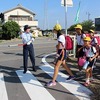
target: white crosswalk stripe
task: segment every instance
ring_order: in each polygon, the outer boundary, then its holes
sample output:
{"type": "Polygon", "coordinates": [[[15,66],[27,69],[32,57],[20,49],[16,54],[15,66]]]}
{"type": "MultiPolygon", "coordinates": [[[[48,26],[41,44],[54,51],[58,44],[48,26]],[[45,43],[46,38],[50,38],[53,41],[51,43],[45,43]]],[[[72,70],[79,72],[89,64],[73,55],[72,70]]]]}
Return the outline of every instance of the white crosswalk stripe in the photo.
{"type": "Polygon", "coordinates": [[[5,84],[4,79],[3,73],[0,73],[0,100],[8,100],[8,98],[6,88],[5,84]]]}

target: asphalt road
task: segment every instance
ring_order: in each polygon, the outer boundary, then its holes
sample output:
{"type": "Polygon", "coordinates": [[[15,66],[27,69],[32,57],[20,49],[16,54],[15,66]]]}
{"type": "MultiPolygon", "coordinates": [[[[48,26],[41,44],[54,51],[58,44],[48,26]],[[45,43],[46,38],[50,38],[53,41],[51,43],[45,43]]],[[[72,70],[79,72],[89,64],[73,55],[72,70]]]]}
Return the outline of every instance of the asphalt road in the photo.
{"type": "MultiPolygon", "coordinates": [[[[71,91],[67,89],[59,83],[54,87],[44,87],[44,85],[44,84],[52,79],[52,77],[43,69],[44,63],[42,62],[42,58],[46,55],[51,54],[49,53],[54,53],[56,49],[55,48],[57,41],[51,38],[45,38],[41,37],[43,38],[36,38],[33,44],[34,44],[35,53],[36,61],[36,66],[37,72],[34,72],[32,71],[30,59],[29,59],[28,63],[28,67],[29,73],[28,73],[25,75],[24,76],[22,72],[23,68],[23,61],[22,46],[15,46],[9,47],[7,46],[12,44],[12,45],[16,44],[21,43],[21,40],[17,40],[5,41],[2,43],[0,43],[0,75],[2,74],[4,75],[0,77],[1,84],[0,89],[0,100],[40,100],[41,99],[42,100],[79,100],[79,98],[73,94],[72,89],[71,91]],[[31,81],[32,78],[33,80],[33,84],[35,80],[37,88],[34,86],[32,90],[32,87],[29,85],[32,85],[32,83],[30,84],[27,83],[31,81]],[[45,89],[44,95],[41,94],[40,90],[42,91],[42,89],[38,90],[39,86],[38,85],[39,85],[45,89]],[[7,97],[6,99],[4,97],[6,93],[7,97]],[[2,87],[4,87],[5,91],[3,91],[2,87]],[[23,79],[19,78],[21,77],[25,77],[23,79]],[[6,85],[3,85],[3,81],[4,83],[6,85]],[[18,71],[21,70],[21,72],[18,71]],[[39,96],[41,98],[39,99],[39,96]],[[17,75],[20,74],[19,76],[17,75]],[[31,71],[31,75],[30,73],[31,71]],[[29,77],[33,77],[31,78],[29,77]],[[29,91],[30,90],[32,91],[29,91]],[[42,99],[43,98],[45,99],[42,99]],[[48,98],[50,99],[47,99],[48,98]]],[[[70,66],[74,74],[75,73],[78,71],[76,61],[72,59],[68,62],[68,66],[70,66]]],[[[54,56],[50,55],[52,56],[47,56],[46,60],[51,66],[55,66],[52,63],[54,56]]],[[[78,82],[82,84],[84,81],[85,77],[83,74],[83,76],[75,80],[78,82]]],[[[98,72],[96,71],[95,75],[97,79],[100,79],[99,72],[100,70],[98,70],[98,72]]],[[[61,67],[60,72],[63,73],[67,75],[67,72],[62,68],[61,67]]],[[[90,99],[85,99],[82,96],[80,100],[88,100],[90,99]]]]}

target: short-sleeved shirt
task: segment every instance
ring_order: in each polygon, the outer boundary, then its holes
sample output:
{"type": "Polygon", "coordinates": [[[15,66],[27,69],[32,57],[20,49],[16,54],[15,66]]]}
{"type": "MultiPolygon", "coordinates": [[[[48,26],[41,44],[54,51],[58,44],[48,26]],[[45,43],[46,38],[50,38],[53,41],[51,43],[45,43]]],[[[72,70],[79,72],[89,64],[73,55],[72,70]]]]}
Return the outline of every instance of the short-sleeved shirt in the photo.
{"type": "Polygon", "coordinates": [[[79,35],[78,34],[76,35],[77,45],[82,45],[83,47],[84,43],[83,38],[87,37],[86,36],[85,34],[79,35]]]}
{"type": "Polygon", "coordinates": [[[95,47],[91,47],[88,49],[84,48],[83,51],[84,53],[85,51],[86,57],[93,57],[96,53],[97,52],[95,47]]]}
{"type": "Polygon", "coordinates": [[[57,40],[59,40],[57,41],[63,44],[61,44],[59,49],[61,49],[65,48],[65,36],[64,35],[60,35],[57,40]]]}
{"type": "Polygon", "coordinates": [[[21,34],[21,36],[23,44],[27,44],[31,39],[32,41],[32,33],[25,33],[25,32],[21,34]]]}
{"type": "Polygon", "coordinates": [[[96,46],[94,45],[98,44],[98,42],[96,38],[92,38],[91,43],[91,45],[96,46]]]}

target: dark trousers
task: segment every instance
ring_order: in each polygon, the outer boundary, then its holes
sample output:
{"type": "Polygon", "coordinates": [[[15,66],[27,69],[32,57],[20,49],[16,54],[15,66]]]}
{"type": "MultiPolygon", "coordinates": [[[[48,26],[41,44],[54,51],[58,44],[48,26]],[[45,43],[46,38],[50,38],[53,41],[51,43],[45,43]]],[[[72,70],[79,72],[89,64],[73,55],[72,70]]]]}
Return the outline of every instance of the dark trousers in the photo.
{"type": "Polygon", "coordinates": [[[32,65],[33,68],[35,68],[35,57],[34,50],[32,42],[30,45],[27,45],[23,46],[23,59],[24,71],[27,71],[28,61],[28,54],[29,54],[32,65]]]}

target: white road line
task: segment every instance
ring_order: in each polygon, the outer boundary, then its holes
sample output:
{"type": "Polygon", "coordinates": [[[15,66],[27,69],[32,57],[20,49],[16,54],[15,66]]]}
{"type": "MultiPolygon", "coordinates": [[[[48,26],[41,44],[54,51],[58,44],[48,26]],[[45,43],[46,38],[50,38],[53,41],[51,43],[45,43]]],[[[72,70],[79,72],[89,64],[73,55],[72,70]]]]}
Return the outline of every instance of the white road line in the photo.
{"type": "MultiPolygon", "coordinates": [[[[66,78],[69,77],[61,72],[59,72],[57,79],[57,80],[59,83],[60,84],[65,88],[68,90],[78,98],[81,100],[90,100],[90,95],[93,93],[91,91],[76,81],[72,80],[68,81],[66,81],[66,78]]],[[[43,59],[42,57],[42,61],[45,65],[40,66],[41,69],[52,77],[53,76],[54,68],[47,63],[45,59],[47,56],[54,54],[53,52],[52,54],[46,55],[43,59]]]]}
{"type": "Polygon", "coordinates": [[[5,85],[3,73],[0,73],[0,100],[8,100],[8,96],[6,90],[6,86],[5,85]]]}
{"type": "Polygon", "coordinates": [[[31,99],[32,100],[55,100],[55,99],[43,86],[36,78],[34,75],[32,75],[30,71],[27,71],[26,75],[25,73],[24,75],[22,70],[17,70],[16,72],[24,87],[28,94],[31,99]]]}

